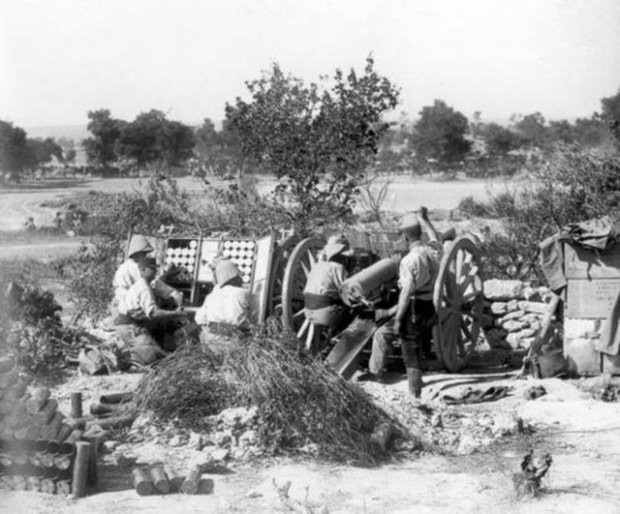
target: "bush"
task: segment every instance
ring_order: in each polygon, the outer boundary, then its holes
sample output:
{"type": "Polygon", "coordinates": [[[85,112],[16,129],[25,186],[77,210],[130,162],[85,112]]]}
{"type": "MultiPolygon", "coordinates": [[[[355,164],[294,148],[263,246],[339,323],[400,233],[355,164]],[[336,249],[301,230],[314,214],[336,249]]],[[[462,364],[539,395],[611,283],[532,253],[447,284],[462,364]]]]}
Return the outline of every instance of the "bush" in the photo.
{"type": "Polygon", "coordinates": [[[257,332],[247,339],[227,341],[216,354],[205,346],[186,347],[169,356],[142,379],[134,397],[140,410],[150,410],[160,421],[172,421],[194,430],[208,427],[205,417],[216,414],[225,408],[256,406],[261,421],[258,433],[260,445],[272,455],[299,454],[310,445],[316,447],[316,456],[321,459],[360,464],[374,464],[387,458],[387,453],[371,439],[377,424],[390,419],[361,389],[341,379],[322,360],[312,360],[296,353],[289,336],[278,333],[257,332]]]}
{"type": "Polygon", "coordinates": [[[39,382],[54,382],[61,378],[70,360],[76,358],[80,349],[88,339],[82,330],[63,328],[59,314],[62,308],[55,300],[53,294],[40,288],[26,269],[11,275],[3,275],[1,281],[2,293],[0,297],[0,354],[9,354],[14,356],[18,369],[27,376],[39,382]]]}
{"type": "Polygon", "coordinates": [[[494,197],[484,207],[491,216],[502,221],[503,233],[487,234],[483,247],[487,272],[496,276],[524,280],[544,278],[537,264],[538,245],[543,239],[556,233],[563,227],[569,224],[607,215],[617,218],[620,214],[620,154],[613,152],[602,153],[571,146],[559,148],[554,152],[548,162],[543,163],[533,172],[531,184],[513,192],[507,192],[494,197]]]}

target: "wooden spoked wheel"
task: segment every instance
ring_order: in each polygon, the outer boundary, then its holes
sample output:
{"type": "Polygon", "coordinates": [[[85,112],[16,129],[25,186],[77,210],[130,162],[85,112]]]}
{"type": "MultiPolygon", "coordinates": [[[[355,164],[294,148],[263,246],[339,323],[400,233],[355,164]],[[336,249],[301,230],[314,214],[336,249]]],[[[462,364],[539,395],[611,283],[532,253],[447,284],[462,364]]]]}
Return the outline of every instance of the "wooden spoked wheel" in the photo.
{"type": "Polygon", "coordinates": [[[443,256],[434,290],[434,304],[437,314],[437,323],[433,330],[437,356],[440,362],[448,371],[457,372],[464,368],[472,351],[476,344],[480,331],[483,306],[483,290],[482,271],[479,248],[470,237],[464,236],[455,240],[443,256]]]}
{"type": "Polygon", "coordinates": [[[308,274],[317,261],[317,257],[320,251],[324,246],[324,241],[315,237],[308,237],[297,244],[287,260],[282,283],[282,318],[284,326],[296,334],[298,338],[307,340],[305,345],[309,348],[315,336],[314,326],[306,318],[304,312],[304,300],[303,291],[306,285],[308,274]]]}
{"type": "Polygon", "coordinates": [[[269,286],[269,309],[268,314],[282,317],[283,307],[282,294],[285,270],[289,259],[300,239],[296,236],[291,236],[276,246],[273,258],[269,286]]]}

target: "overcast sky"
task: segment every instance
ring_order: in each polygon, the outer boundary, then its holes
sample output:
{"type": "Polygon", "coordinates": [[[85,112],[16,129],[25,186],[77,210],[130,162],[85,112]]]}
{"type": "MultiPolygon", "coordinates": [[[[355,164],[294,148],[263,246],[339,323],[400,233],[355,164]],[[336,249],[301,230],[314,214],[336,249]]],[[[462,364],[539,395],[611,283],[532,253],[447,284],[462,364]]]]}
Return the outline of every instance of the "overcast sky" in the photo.
{"type": "Polygon", "coordinates": [[[366,56],[372,51],[378,70],[402,89],[400,109],[414,118],[421,107],[439,97],[469,117],[479,109],[486,119],[504,119],[515,113],[542,112],[547,119],[587,116],[600,108],[600,98],[614,94],[620,86],[620,0],[611,0],[243,0],[0,0],[0,118],[25,126],[69,124],[86,124],[86,111],[106,107],[118,118],[132,120],[139,112],[155,108],[169,113],[169,118],[194,123],[208,117],[218,121],[224,117],[224,105],[245,92],[244,81],[254,79],[274,61],[293,74],[312,81],[339,68],[362,68],[366,56]]]}

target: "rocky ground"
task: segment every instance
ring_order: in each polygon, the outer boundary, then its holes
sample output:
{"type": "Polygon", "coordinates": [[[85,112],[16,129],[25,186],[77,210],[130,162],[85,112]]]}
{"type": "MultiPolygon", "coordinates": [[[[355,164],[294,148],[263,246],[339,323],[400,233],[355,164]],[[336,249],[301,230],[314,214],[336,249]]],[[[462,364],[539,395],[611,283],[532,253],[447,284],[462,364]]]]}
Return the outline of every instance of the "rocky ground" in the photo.
{"type": "MultiPolygon", "coordinates": [[[[156,426],[148,416],[140,416],[131,428],[118,433],[107,443],[99,463],[100,489],[84,499],[76,500],[30,492],[3,493],[0,512],[87,512],[102,513],[123,510],[150,512],[396,512],[579,512],[620,513],[619,466],[620,404],[599,399],[611,382],[602,378],[573,381],[500,378],[485,382],[475,381],[476,377],[433,374],[426,376],[427,386],[420,406],[413,403],[406,393],[406,383],[396,374],[390,384],[363,383],[359,384],[415,435],[414,443],[398,448],[393,462],[373,469],[313,462],[310,458],[286,459],[262,459],[252,437],[252,424],[257,422],[251,409],[230,410],[212,419],[213,431],[198,433],[177,430],[172,426],[156,426]],[[163,462],[168,469],[182,471],[197,463],[215,483],[214,493],[206,496],[138,496],[131,484],[130,473],[135,464],[163,462]],[[539,497],[516,499],[512,478],[525,452],[532,447],[538,454],[550,452],[554,460],[539,497]],[[509,388],[508,395],[495,401],[468,405],[447,405],[442,396],[458,397],[469,388],[484,388],[502,386],[509,388]],[[547,393],[535,399],[527,399],[526,391],[541,384],[547,393]]],[[[87,404],[105,391],[132,390],[140,375],[120,375],[108,377],[76,377],[55,390],[62,409],[69,410],[69,392],[82,390],[87,404]]]]}

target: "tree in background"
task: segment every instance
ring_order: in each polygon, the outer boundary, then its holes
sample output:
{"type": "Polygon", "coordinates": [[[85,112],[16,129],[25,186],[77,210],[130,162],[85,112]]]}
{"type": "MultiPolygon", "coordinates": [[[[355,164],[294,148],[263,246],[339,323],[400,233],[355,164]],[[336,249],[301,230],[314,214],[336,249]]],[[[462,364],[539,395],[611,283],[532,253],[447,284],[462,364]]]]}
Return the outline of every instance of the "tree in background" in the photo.
{"type": "Polygon", "coordinates": [[[57,144],[53,138],[39,139],[31,139],[26,137],[26,133],[21,127],[15,127],[12,123],[0,120],[0,170],[4,172],[8,172],[13,180],[19,180],[20,174],[26,170],[34,170],[39,166],[50,162],[54,156],[60,161],[63,161],[63,152],[61,147],[57,144]]]}
{"type": "Polygon", "coordinates": [[[602,110],[601,117],[608,125],[617,141],[620,142],[620,88],[615,95],[601,99],[601,104],[602,110]]]}
{"type": "Polygon", "coordinates": [[[468,119],[460,112],[455,110],[441,100],[435,100],[433,105],[424,107],[420,112],[420,117],[414,126],[412,145],[418,158],[433,159],[443,164],[451,164],[463,160],[471,147],[471,142],[465,138],[468,131],[468,119]]]}
{"type": "Polygon", "coordinates": [[[124,126],[126,122],[111,117],[111,112],[107,109],[101,109],[94,111],[89,111],[87,115],[90,120],[87,127],[94,137],[83,140],[83,144],[89,163],[99,168],[107,169],[111,163],[116,161],[117,157],[115,151],[115,147],[124,126]]]}
{"type": "Polygon", "coordinates": [[[152,167],[158,172],[168,172],[171,167],[182,164],[191,157],[194,144],[192,128],[180,122],[168,120],[163,112],[156,110],[152,110],[148,112],[139,114],[133,122],[127,123],[122,127],[116,146],[116,152],[119,157],[128,159],[134,162],[138,169],[152,167]]]}
{"type": "Polygon", "coordinates": [[[308,219],[320,213],[346,214],[350,212],[366,170],[376,157],[378,141],[388,128],[388,124],[382,121],[382,115],[397,105],[399,92],[389,80],[375,72],[373,59],[368,56],[363,74],[359,75],[352,69],[345,77],[342,71],[336,70],[331,88],[323,83],[306,84],[300,79],[284,73],[277,63],[259,79],[246,83],[252,99],[247,102],[238,97],[233,105],[226,105],[226,119],[238,135],[242,154],[260,169],[282,179],[277,191],[292,198],[297,208],[296,217],[308,219]]]}
{"type": "Polygon", "coordinates": [[[26,132],[22,129],[13,125],[12,123],[0,120],[0,170],[11,174],[14,179],[19,179],[19,173],[27,166],[28,160],[28,151],[26,132]]]}
{"type": "Polygon", "coordinates": [[[201,126],[194,130],[194,154],[197,160],[197,167],[201,176],[209,175],[218,176],[230,176],[236,171],[243,168],[243,157],[240,153],[240,142],[238,136],[227,120],[225,120],[220,131],[216,130],[215,125],[212,120],[206,118],[201,126]]]}
{"type": "Polygon", "coordinates": [[[28,155],[27,164],[29,168],[34,168],[41,164],[48,164],[54,156],[59,161],[63,161],[63,152],[61,147],[57,144],[53,138],[47,138],[45,139],[27,139],[28,155]]]}

